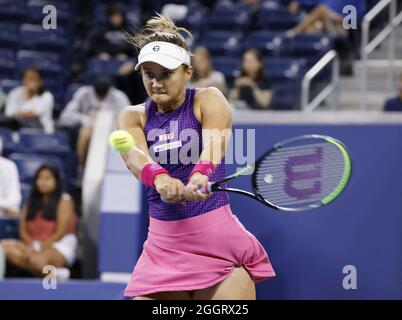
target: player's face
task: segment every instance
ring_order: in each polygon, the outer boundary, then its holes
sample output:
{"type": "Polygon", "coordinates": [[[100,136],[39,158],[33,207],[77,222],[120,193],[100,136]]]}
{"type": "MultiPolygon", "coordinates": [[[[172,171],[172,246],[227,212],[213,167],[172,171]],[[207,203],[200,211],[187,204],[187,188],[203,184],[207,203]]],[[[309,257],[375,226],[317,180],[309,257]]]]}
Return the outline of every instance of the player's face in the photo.
{"type": "Polygon", "coordinates": [[[174,70],[167,69],[156,63],[151,62],[147,62],[142,65],[142,76],[144,85],[148,95],[152,100],[160,106],[166,106],[168,107],[177,102],[177,101],[183,94],[185,86],[185,82],[191,78],[192,68],[188,66],[187,70],[182,66],[174,70]]]}
{"type": "Polygon", "coordinates": [[[52,173],[48,170],[45,169],[40,172],[36,181],[36,184],[38,189],[41,194],[49,194],[53,192],[56,188],[56,180],[52,173]]]}

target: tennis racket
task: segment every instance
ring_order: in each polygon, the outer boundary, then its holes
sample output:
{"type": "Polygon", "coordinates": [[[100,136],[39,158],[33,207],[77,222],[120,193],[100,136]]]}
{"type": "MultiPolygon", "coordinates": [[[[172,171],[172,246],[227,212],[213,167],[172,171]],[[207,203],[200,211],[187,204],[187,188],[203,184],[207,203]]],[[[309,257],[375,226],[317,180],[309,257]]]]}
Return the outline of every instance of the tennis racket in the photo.
{"type": "Polygon", "coordinates": [[[340,195],[348,183],[351,175],[351,159],[345,145],[341,142],[331,137],[322,135],[302,135],[277,143],[253,164],[245,167],[219,181],[209,182],[207,187],[200,190],[202,192],[218,192],[222,191],[242,194],[258,201],[274,209],[295,212],[317,208],[329,204],[340,195]],[[241,176],[252,174],[252,184],[253,192],[237,189],[224,187],[220,185],[241,176]]]}

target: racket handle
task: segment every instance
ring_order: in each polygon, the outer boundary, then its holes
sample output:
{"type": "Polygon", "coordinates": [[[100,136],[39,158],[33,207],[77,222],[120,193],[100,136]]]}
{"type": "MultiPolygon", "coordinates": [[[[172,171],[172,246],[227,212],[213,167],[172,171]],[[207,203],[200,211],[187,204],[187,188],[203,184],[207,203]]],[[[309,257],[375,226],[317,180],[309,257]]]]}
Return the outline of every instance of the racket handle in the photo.
{"type": "MultiPolygon", "coordinates": [[[[202,187],[198,190],[203,193],[207,193],[211,191],[212,189],[212,185],[215,183],[211,182],[208,182],[207,186],[206,187],[202,187]]],[[[162,195],[160,197],[163,202],[166,202],[162,195]]]]}
{"type": "Polygon", "coordinates": [[[213,182],[208,182],[207,186],[206,187],[202,187],[198,190],[201,191],[203,193],[207,193],[211,191],[212,189],[213,182]]]}

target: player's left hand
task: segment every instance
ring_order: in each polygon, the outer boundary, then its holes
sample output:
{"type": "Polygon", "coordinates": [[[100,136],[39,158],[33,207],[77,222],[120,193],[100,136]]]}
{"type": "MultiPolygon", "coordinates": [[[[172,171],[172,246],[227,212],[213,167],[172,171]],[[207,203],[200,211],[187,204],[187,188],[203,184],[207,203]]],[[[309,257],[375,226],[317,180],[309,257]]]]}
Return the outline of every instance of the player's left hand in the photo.
{"type": "Polygon", "coordinates": [[[207,199],[212,195],[212,192],[204,193],[203,193],[199,190],[202,188],[206,188],[206,187],[208,183],[208,178],[207,176],[197,172],[192,175],[185,189],[185,197],[187,200],[194,201],[206,200],[207,199]]]}

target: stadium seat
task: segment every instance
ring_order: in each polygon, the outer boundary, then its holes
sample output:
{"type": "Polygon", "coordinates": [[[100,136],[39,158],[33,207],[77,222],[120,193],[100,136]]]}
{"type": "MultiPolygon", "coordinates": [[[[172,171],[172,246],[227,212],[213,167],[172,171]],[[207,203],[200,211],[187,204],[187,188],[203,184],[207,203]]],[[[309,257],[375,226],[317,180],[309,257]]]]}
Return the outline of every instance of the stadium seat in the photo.
{"type": "Polygon", "coordinates": [[[1,80],[0,81],[0,87],[4,92],[8,94],[10,91],[21,84],[20,80],[8,79],[3,79],[1,80]]]}
{"type": "Polygon", "coordinates": [[[0,128],[0,139],[2,140],[3,148],[2,154],[5,156],[15,151],[16,150],[16,146],[13,140],[12,134],[12,130],[10,129],[4,128],[0,128]]]}
{"type": "Polygon", "coordinates": [[[234,79],[239,75],[241,66],[241,59],[239,58],[223,57],[214,57],[212,62],[215,70],[222,72],[224,75],[228,85],[232,86],[234,79]]]}
{"type": "Polygon", "coordinates": [[[0,21],[12,21],[15,23],[21,22],[25,19],[27,14],[27,10],[25,1],[21,0],[0,0],[0,21]]]}
{"type": "Polygon", "coordinates": [[[280,49],[283,41],[279,40],[280,33],[263,30],[261,31],[256,31],[249,34],[245,40],[243,46],[244,50],[248,48],[255,48],[261,52],[265,57],[278,57],[280,54],[280,49]]]}
{"type": "Polygon", "coordinates": [[[71,22],[71,18],[72,19],[76,18],[70,13],[70,6],[68,2],[60,1],[54,1],[50,2],[45,0],[29,0],[27,4],[27,20],[31,23],[36,24],[40,24],[42,21],[44,16],[43,9],[46,5],[52,5],[56,7],[57,11],[57,24],[65,24],[71,22]]]}
{"type": "Polygon", "coordinates": [[[21,46],[22,48],[30,50],[51,51],[57,51],[55,52],[65,51],[68,47],[68,42],[63,33],[60,29],[54,30],[44,30],[42,26],[38,25],[26,24],[22,24],[20,28],[21,46]]]}
{"type": "Polygon", "coordinates": [[[208,48],[212,56],[239,56],[242,50],[241,41],[243,37],[243,32],[223,31],[208,31],[205,35],[201,42],[201,44],[208,48]]]}
{"type": "Polygon", "coordinates": [[[31,190],[31,184],[27,183],[21,183],[21,193],[22,197],[21,202],[21,209],[23,205],[28,198],[31,190]]]}
{"type": "Polygon", "coordinates": [[[44,164],[47,163],[54,165],[58,169],[63,181],[66,176],[64,169],[63,163],[58,157],[54,156],[41,156],[43,155],[29,154],[13,153],[9,155],[9,159],[13,160],[17,165],[20,177],[20,181],[23,183],[32,183],[36,172],[39,167],[44,164]]]}
{"type": "Polygon", "coordinates": [[[258,12],[257,17],[257,25],[258,29],[264,30],[277,31],[282,31],[287,30],[293,27],[300,21],[300,17],[291,15],[288,11],[287,7],[270,8],[262,7],[260,11],[258,12]]]}
{"type": "Polygon", "coordinates": [[[12,23],[1,22],[0,25],[0,48],[14,49],[18,48],[19,44],[19,31],[18,26],[14,22],[12,23]]]}
{"type": "Polygon", "coordinates": [[[265,58],[264,61],[264,65],[265,71],[271,80],[272,81],[280,84],[288,82],[288,83],[296,80],[300,80],[304,75],[307,70],[306,67],[306,60],[302,59],[282,58],[265,58]]]}
{"type": "Polygon", "coordinates": [[[107,75],[113,77],[117,76],[117,74],[119,67],[124,63],[121,61],[116,59],[112,59],[105,61],[106,60],[101,60],[97,58],[92,58],[87,61],[86,71],[84,79],[85,83],[90,83],[92,80],[94,76],[102,74],[103,75],[107,75]]]}
{"type": "Polygon", "coordinates": [[[18,239],[19,237],[19,218],[15,217],[0,217],[0,240],[5,239],[18,239]]]}

